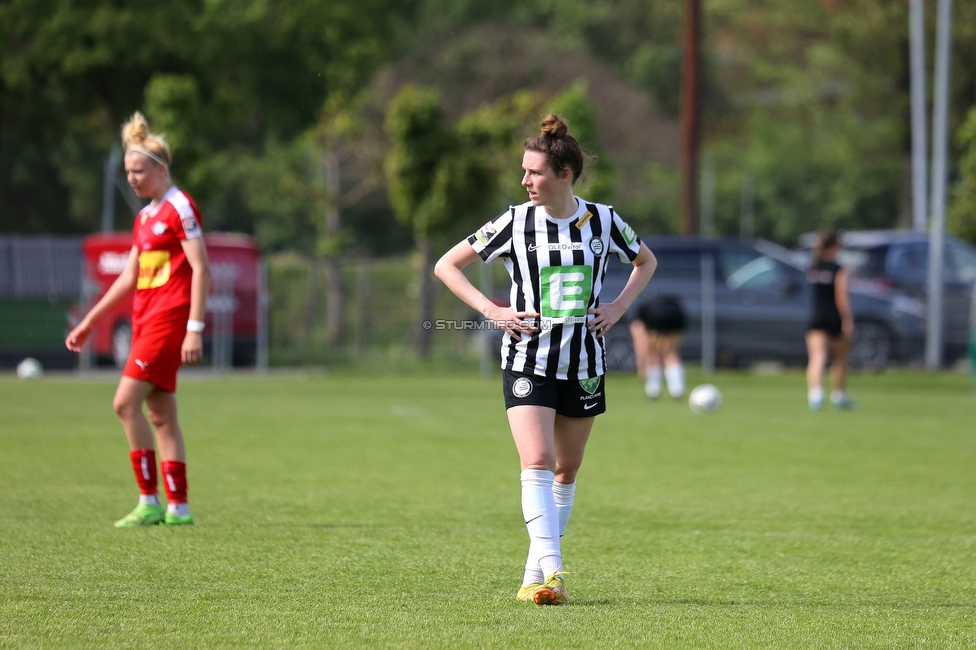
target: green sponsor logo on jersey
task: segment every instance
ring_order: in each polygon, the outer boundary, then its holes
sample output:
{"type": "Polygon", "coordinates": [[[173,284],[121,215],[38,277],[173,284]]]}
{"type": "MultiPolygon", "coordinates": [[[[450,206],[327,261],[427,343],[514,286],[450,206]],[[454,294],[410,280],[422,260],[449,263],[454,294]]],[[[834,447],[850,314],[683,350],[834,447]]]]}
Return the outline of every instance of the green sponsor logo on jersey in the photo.
{"type": "Polygon", "coordinates": [[[629,225],[625,223],[622,232],[622,234],[627,244],[630,245],[634,243],[637,237],[635,232],[629,225]]]}
{"type": "Polygon", "coordinates": [[[585,265],[546,267],[541,269],[541,307],[540,311],[543,317],[549,318],[572,317],[585,317],[592,290],[592,267],[585,265]]]}
{"type": "Polygon", "coordinates": [[[588,394],[592,394],[598,389],[600,382],[600,377],[595,377],[593,378],[584,379],[578,380],[581,386],[588,394]]]}

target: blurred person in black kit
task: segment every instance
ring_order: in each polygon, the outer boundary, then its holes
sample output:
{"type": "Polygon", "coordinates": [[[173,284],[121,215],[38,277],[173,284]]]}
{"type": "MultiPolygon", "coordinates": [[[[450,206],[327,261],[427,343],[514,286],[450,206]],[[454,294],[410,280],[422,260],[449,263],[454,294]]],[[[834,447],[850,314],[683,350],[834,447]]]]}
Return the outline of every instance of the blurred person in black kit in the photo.
{"type": "Polygon", "coordinates": [[[811,410],[817,411],[822,408],[824,400],[823,375],[829,356],[831,369],[831,402],[836,409],[853,409],[855,404],[846,393],[846,377],[848,348],[854,325],[847,289],[848,272],[836,262],[836,256],[842,248],[836,233],[829,231],[819,231],[812,252],[812,260],[806,276],[813,288],[812,314],[806,337],[808,353],[807,379],[808,393],[808,403],[811,410]]]}
{"type": "Polygon", "coordinates": [[[683,396],[685,387],[685,375],[680,353],[683,332],[685,328],[685,316],[678,299],[671,295],[658,295],[640,304],[636,318],[630,323],[630,330],[634,344],[636,363],[639,376],[643,379],[646,395],[651,399],[656,399],[660,396],[662,388],[662,375],[666,383],[668,392],[673,399],[679,399],[683,396]]]}

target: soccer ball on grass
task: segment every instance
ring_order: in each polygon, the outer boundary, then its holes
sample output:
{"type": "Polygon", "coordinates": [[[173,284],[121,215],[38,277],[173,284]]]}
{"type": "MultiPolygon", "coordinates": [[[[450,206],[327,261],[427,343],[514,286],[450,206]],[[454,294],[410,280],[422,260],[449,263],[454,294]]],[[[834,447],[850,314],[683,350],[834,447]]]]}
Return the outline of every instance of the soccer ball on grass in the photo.
{"type": "Polygon", "coordinates": [[[717,387],[711,384],[702,384],[694,388],[689,395],[689,405],[692,411],[696,413],[704,413],[716,411],[722,405],[722,397],[721,393],[717,387]]]}
{"type": "Polygon", "coordinates": [[[35,379],[41,376],[43,372],[42,364],[36,359],[31,357],[27,357],[18,364],[16,371],[19,378],[24,379],[35,379]]]}

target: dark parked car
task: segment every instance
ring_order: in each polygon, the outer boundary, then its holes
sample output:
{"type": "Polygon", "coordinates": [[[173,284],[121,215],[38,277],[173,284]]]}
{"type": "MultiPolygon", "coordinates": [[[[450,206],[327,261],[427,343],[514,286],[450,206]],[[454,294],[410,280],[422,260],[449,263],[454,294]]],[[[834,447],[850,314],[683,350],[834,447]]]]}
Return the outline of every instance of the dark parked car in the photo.
{"type": "MultiPolygon", "coordinates": [[[[907,230],[882,230],[878,231],[852,231],[841,233],[840,238],[843,248],[837,260],[851,272],[852,286],[865,288],[881,295],[903,294],[926,303],[928,291],[929,240],[928,234],[907,230]]],[[[976,277],[976,249],[963,241],[948,235],[945,239],[943,284],[944,330],[944,362],[951,364],[965,354],[970,322],[970,308],[976,277]]],[[[807,255],[814,239],[813,233],[800,237],[801,251],[807,255]]]]}
{"type": "MultiPolygon", "coordinates": [[[[775,360],[790,364],[804,364],[806,359],[805,335],[811,307],[811,289],[806,280],[804,267],[793,252],[766,241],[746,242],[728,239],[708,240],[695,237],[642,237],[659,261],[657,271],[624,320],[632,319],[641,300],[660,294],[673,294],[679,298],[689,320],[681,352],[685,359],[701,358],[702,272],[703,256],[713,261],[716,334],[716,362],[721,366],[743,367],[760,360],[775,360]]],[[[855,320],[855,334],[851,344],[850,363],[852,367],[880,369],[891,363],[920,361],[924,353],[924,306],[913,298],[893,292],[883,294],[866,289],[851,289],[850,294],[855,320]]],[[[609,332],[608,364],[612,370],[634,368],[633,350],[628,328],[623,322],[609,332]]],[[[602,295],[604,300],[615,298],[626,282],[630,267],[612,258],[602,295]]]]}

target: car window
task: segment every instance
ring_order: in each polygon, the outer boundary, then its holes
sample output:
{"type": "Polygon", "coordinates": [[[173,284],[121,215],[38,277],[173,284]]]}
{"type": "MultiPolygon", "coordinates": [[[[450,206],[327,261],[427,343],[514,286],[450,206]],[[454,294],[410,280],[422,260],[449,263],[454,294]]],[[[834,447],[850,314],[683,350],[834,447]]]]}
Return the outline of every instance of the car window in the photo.
{"type": "Polygon", "coordinates": [[[701,253],[697,251],[673,251],[664,250],[662,251],[653,251],[657,259],[658,264],[654,277],[659,279],[701,281],[701,253]]]}
{"type": "Polygon", "coordinates": [[[891,246],[889,260],[889,272],[893,275],[907,280],[922,281],[926,278],[928,267],[928,245],[923,243],[891,246]]]}
{"type": "Polygon", "coordinates": [[[732,289],[760,289],[773,287],[781,285],[785,279],[785,275],[781,266],[777,261],[767,256],[760,256],[742,265],[726,277],[726,285],[732,289]]]}
{"type": "Polygon", "coordinates": [[[946,263],[947,271],[954,280],[966,283],[970,283],[976,281],[976,254],[958,246],[953,245],[948,247],[947,251],[946,263]]]}
{"type": "MultiPolygon", "coordinates": [[[[927,280],[929,258],[928,244],[922,243],[893,247],[890,258],[890,274],[906,279],[919,282],[927,280]]],[[[976,281],[976,254],[957,246],[946,246],[943,270],[943,279],[959,281],[967,283],[976,281]]]]}

